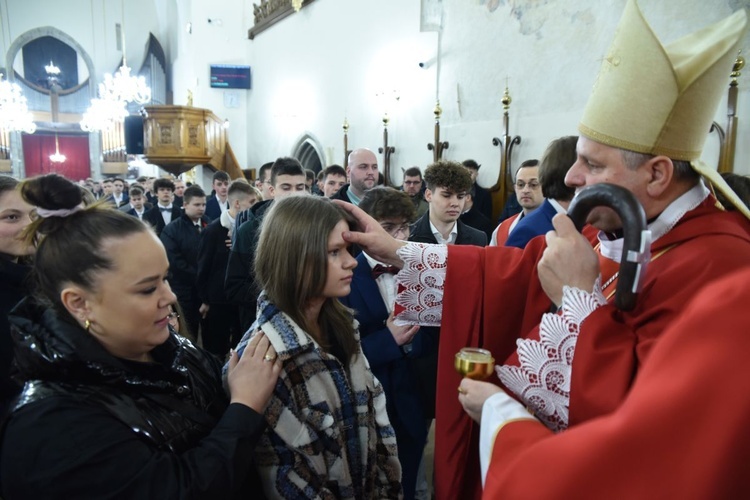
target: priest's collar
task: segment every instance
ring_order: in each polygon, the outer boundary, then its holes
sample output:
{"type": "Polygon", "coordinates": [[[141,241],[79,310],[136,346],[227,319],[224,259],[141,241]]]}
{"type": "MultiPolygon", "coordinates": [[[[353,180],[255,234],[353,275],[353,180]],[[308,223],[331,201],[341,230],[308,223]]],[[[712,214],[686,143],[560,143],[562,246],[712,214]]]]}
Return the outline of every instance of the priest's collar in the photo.
{"type": "MultiPolygon", "coordinates": [[[[700,182],[674,201],[654,220],[648,222],[648,227],[652,235],[651,239],[652,243],[656,241],[670,231],[686,213],[696,208],[708,197],[711,192],[700,182]]],[[[600,231],[598,236],[601,254],[608,259],[619,261],[621,257],[623,245],[623,240],[621,230],[614,234],[600,231]],[[610,236],[615,236],[615,239],[610,239],[610,236]]]]}

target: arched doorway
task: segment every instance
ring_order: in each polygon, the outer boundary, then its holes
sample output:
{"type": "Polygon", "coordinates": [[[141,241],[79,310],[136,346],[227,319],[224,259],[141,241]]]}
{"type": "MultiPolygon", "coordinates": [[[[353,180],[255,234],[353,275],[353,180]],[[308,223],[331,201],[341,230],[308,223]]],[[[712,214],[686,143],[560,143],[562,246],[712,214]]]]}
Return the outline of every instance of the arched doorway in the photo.
{"type": "Polygon", "coordinates": [[[316,140],[307,133],[297,144],[293,156],[298,159],[304,168],[311,170],[317,174],[319,172],[324,168],[325,163],[320,153],[321,149],[316,140]]]}

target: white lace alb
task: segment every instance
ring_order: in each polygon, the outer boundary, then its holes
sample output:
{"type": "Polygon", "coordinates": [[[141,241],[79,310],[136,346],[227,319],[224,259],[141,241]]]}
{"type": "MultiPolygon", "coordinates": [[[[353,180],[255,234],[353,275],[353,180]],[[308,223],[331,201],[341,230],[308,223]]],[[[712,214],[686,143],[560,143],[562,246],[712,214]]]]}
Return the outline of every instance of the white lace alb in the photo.
{"type": "Polygon", "coordinates": [[[520,366],[502,366],[496,367],[497,374],[504,385],[521,399],[540,421],[553,431],[560,431],[567,428],[569,420],[570,387],[573,357],[581,323],[591,312],[607,303],[601,289],[601,277],[597,279],[592,293],[565,286],[563,290],[562,306],[560,312],[544,314],[540,325],[540,340],[524,339],[517,340],[517,352],[520,366]]]}
{"type": "Polygon", "coordinates": [[[445,284],[448,249],[446,245],[439,245],[409,242],[396,252],[405,264],[402,269],[396,276],[396,283],[402,287],[396,295],[396,304],[405,309],[397,316],[396,324],[416,324],[424,326],[440,326],[444,285],[445,284]]]}

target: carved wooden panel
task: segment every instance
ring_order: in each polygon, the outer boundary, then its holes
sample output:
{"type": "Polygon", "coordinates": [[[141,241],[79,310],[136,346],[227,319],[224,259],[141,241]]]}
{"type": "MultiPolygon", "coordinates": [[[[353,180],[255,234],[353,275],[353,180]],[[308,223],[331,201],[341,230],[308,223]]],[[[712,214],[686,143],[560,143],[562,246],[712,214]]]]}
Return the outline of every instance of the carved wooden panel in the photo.
{"type": "MultiPolygon", "coordinates": [[[[291,0],[261,0],[260,4],[253,4],[254,18],[254,27],[248,31],[248,38],[252,40],[257,35],[288,16],[294,13],[291,0]]],[[[315,0],[303,0],[301,8],[304,8],[315,0]]]]}

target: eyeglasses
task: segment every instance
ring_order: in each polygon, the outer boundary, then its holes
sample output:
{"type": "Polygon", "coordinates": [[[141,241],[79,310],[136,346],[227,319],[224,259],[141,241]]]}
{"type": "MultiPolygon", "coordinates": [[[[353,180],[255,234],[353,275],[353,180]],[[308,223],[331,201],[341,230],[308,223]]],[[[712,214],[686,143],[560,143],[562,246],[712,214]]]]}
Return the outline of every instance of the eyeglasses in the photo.
{"type": "Polygon", "coordinates": [[[519,181],[515,183],[516,190],[517,189],[522,190],[528,185],[529,189],[534,190],[538,189],[540,187],[540,183],[537,181],[531,181],[528,183],[521,181],[519,181]]]}
{"type": "Polygon", "coordinates": [[[410,233],[410,223],[405,223],[398,225],[393,223],[385,222],[381,223],[381,227],[390,235],[393,236],[398,233],[404,233],[402,232],[410,233]]]}

